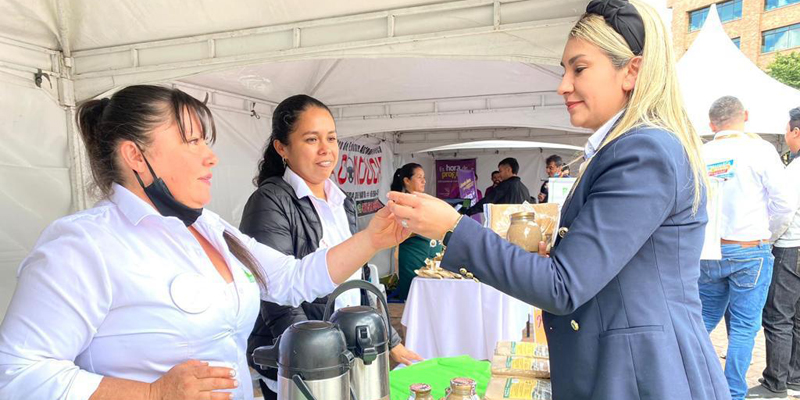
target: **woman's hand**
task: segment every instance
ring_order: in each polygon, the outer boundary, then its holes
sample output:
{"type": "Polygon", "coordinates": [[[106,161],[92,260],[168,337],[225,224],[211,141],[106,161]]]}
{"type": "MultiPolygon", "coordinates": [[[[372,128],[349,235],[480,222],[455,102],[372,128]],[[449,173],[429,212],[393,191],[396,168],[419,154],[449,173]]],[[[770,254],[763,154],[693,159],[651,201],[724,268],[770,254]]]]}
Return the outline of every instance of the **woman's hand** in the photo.
{"type": "Polygon", "coordinates": [[[376,251],[381,250],[395,246],[404,241],[411,234],[411,230],[404,228],[399,221],[391,212],[389,207],[384,207],[376,213],[367,226],[366,231],[368,233],[372,246],[376,251]]]}
{"type": "Polygon", "coordinates": [[[235,378],[235,370],[224,367],[210,367],[208,363],[195,360],[191,360],[174,367],[159,379],[150,384],[150,400],[227,400],[232,398],[232,393],[222,392],[212,392],[216,390],[238,388],[238,382],[235,378]]]}
{"type": "Polygon", "coordinates": [[[390,203],[388,207],[398,220],[404,221],[409,229],[413,232],[431,239],[441,240],[447,231],[453,228],[460,217],[459,213],[447,203],[439,199],[423,193],[406,194],[397,192],[389,192],[390,203]]]}
{"type": "Polygon", "coordinates": [[[545,241],[541,241],[539,242],[538,251],[538,255],[542,257],[548,257],[549,259],[549,252],[548,245],[545,241]]]}
{"type": "Polygon", "coordinates": [[[398,344],[398,345],[391,349],[390,354],[391,359],[399,364],[403,364],[407,366],[411,365],[415,361],[423,361],[423,358],[416,353],[408,349],[402,344],[398,344]]]}

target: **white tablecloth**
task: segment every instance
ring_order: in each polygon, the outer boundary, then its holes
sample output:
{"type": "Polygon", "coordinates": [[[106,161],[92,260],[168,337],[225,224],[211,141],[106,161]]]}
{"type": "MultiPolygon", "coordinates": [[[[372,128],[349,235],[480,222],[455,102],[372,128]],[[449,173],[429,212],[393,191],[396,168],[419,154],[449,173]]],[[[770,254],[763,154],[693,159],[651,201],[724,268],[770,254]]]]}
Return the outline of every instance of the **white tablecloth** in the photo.
{"type": "Polygon", "coordinates": [[[401,322],[406,328],[405,346],[421,355],[424,359],[468,355],[476,359],[491,359],[497,341],[520,340],[528,315],[533,313],[532,307],[487,285],[470,280],[430,279],[415,277],[412,282],[401,322]]]}

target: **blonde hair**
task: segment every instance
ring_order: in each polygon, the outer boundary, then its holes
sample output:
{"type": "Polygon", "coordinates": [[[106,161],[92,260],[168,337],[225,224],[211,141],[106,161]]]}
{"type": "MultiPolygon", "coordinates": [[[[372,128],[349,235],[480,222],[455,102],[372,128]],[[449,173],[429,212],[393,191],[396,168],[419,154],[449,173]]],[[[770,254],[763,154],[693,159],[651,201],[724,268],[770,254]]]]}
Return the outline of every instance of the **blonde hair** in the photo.
{"type": "MultiPolygon", "coordinates": [[[[696,212],[703,198],[704,190],[708,186],[705,165],[700,152],[702,142],[692,125],[685,110],[676,74],[675,61],[670,39],[662,20],[653,8],[639,0],[629,0],[641,15],[645,32],[642,59],[634,89],[629,94],[625,112],[614,128],[607,136],[602,144],[601,148],[624,133],[636,127],[647,126],[662,128],[674,134],[685,150],[694,178],[694,191],[693,212],[696,212]]],[[[617,69],[624,68],[635,56],[622,36],[606,23],[603,17],[595,14],[584,14],[568,35],[596,46],[606,54],[617,69]]]]}

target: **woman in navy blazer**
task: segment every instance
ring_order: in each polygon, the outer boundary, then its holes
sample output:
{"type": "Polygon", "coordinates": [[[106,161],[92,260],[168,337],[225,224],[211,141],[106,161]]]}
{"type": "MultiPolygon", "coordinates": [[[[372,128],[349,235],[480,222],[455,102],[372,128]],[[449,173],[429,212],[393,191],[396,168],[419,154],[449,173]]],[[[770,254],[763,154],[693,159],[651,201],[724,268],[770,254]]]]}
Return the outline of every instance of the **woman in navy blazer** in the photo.
{"type": "Polygon", "coordinates": [[[698,289],[699,261],[706,223],[704,167],[699,152],[701,142],[691,126],[681,101],[669,36],[655,10],[638,0],[594,0],[571,32],[561,61],[565,71],[558,91],[564,97],[573,125],[595,130],[586,147],[586,157],[573,192],[562,208],[558,237],[548,257],[523,251],[468,218],[461,219],[446,203],[424,194],[390,194],[392,212],[411,230],[425,236],[444,239],[447,248],[441,266],[452,271],[471,272],[481,281],[542,309],[551,356],[551,369],[554,398],[559,400],[588,399],[730,399],[730,395],[722,370],[702,321],[698,289]]]}

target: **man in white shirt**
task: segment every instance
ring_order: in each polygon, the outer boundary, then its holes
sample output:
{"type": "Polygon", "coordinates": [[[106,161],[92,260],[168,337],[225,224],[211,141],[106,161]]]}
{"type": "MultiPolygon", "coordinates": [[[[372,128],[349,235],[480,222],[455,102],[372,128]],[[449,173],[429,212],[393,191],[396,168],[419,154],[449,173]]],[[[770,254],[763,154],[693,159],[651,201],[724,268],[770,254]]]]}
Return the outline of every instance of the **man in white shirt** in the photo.
{"type": "MultiPolygon", "coordinates": [[[[725,374],[732,393],[743,394],[747,392],[746,374],[751,360],[755,337],[761,325],[762,311],[771,279],[774,259],[770,251],[774,233],[789,221],[795,210],[794,194],[789,190],[783,165],[775,148],[757,136],[744,134],[744,126],[748,116],[741,102],[733,96],[725,96],[715,101],[709,110],[710,126],[715,133],[714,140],[702,146],[709,176],[724,180],[720,186],[721,206],[720,231],[722,260],[702,260],[699,286],[704,322],[709,333],[716,327],[726,310],[730,309],[729,345],[727,351],[725,374]]],[[[741,394],[734,399],[742,399],[741,394]]]]}
{"type": "MultiPolygon", "coordinates": [[[[775,243],[772,252],[775,258],[775,262],[772,280],[763,313],[763,323],[766,345],[767,363],[760,386],[751,389],[751,393],[779,394],[796,396],[800,394],[800,308],[797,303],[800,299],[800,265],[797,260],[800,249],[800,210],[796,211],[790,224],[775,243]]],[[[790,110],[790,119],[786,127],[785,142],[795,157],[800,150],[800,107],[790,110]]],[[[790,188],[800,197],[800,161],[794,159],[786,169],[790,188]]]]}

